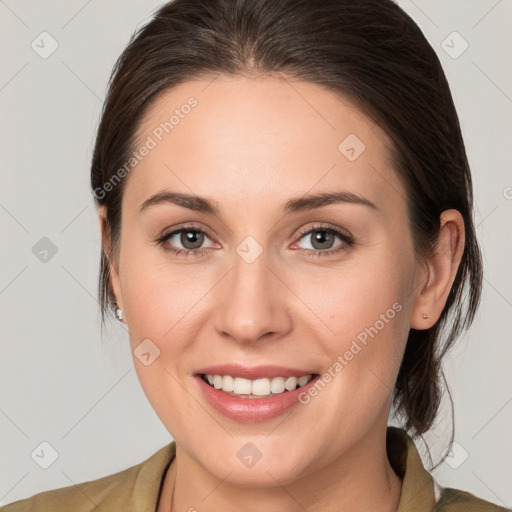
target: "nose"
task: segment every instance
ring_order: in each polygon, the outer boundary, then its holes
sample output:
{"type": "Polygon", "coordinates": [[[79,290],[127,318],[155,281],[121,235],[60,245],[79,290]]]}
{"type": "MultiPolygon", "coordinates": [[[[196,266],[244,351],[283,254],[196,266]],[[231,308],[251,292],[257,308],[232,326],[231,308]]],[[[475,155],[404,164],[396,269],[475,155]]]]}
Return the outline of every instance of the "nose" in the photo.
{"type": "Polygon", "coordinates": [[[286,334],[291,328],[290,305],[291,293],[280,277],[279,272],[270,267],[266,252],[264,251],[254,261],[246,260],[238,254],[235,254],[232,268],[219,284],[214,316],[215,327],[220,335],[244,344],[253,343],[261,339],[278,338],[286,334]]]}

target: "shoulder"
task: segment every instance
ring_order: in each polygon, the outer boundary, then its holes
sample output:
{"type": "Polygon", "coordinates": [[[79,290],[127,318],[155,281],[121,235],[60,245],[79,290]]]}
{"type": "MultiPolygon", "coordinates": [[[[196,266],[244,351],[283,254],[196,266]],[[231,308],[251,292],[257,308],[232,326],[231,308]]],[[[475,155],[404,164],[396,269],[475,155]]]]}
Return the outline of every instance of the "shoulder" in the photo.
{"type": "Polygon", "coordinates": [[[156,502],[165,470],[175,454],[175,443],[173,442],[158,451],[142,462],[119,472],[94,480],[38,493],[31,497],[13,502],[0,508],[0,512],[86,512],[132,510],[139,507],[143,508],[150,502],[156,502]]]}
{"type": "Polygon", "coordinates": [[[29,498],[20,500],[0,508],[0,512],[21,512],[50,511],[55,512],[66,511],[86,512],[97,510],[99,505],[103,500],[105,496],[122,492],[122,488],[126,487],[127,481],[131,480],[134,472],[135,466],[126,470],[95,480],[38,493],[29,498]]]}
{"type": "Polygon", "coordinates": [[[442,488],[440,498],[435,509],[436,512],[511,512],[512,510],[482,499],[466,491],[450,488],[442,488]]]}

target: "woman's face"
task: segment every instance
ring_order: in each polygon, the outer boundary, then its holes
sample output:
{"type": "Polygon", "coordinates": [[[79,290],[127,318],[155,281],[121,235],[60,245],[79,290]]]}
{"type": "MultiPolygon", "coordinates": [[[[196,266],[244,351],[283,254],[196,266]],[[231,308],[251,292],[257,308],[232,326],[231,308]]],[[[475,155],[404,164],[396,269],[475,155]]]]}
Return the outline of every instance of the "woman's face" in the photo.
{"type": "MultiPolygon", "coordinates": [[[[363,438],[383,441],[393,387],[398,373],[423,272],[415,259],[403,186],[387,160],[389,140],[382,130],[345,99],[315,84],[265,77],[221,77],[191,81],[164,92],[150,108],[139,130],[138,165],[128,174],[123,199],[119,265],[111,280],[128,327],[135,367],[146,395],[182,452],[217,478],[248,485],[269,485],[269,473],[282,484],[321,469],[343,454],[347,456],[363,438]],[[285,391],[266,398],[237,398],[207,385],[198,375],[205,371],[237,378],[250,376],[259,382],[236,381],[235,393],[279,391],[285,377],[313,374],[318,376],[298,391],[285,391]],[[160,201],[143,204],[152,196],[165,193],[198,196],[204,200],[160,201]],[[340,194],[337,201],[309,201],[313,195],[340,194]],[[161,243],[156,240],[178,230],[161,243]],[[295,393],[291,404],[285,393],[295,393]],[[209,368],[231,364],[234,368],[209,368]]],[[[221,381],[229,389],[230,377],[221,381]]]]}

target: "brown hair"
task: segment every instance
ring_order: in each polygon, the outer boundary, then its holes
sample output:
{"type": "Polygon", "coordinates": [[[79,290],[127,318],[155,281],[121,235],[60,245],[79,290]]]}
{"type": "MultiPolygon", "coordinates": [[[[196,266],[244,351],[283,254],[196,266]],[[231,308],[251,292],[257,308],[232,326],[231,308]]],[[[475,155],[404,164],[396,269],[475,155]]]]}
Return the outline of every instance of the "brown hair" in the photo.
{"type": "MultiPolygon", "coordinates": [[[[114,67],[99,127],[92,161],[91,184],[96,203],[107,207],[106,229],[112,243],[112,259],[118,259],[122,196],[126,178],[107,192],[105,186],[128,160],[134,149],[135,134],[148,107],[159,93],[189,79],[211,74],[281,73],[293,78],[318,84],[350,98],[389,135],[393,143],[392,162],[407,191],[410,221],[417,256],[422,259],[435,245],[440,225],[440,214],[447,209],[457,209],[464,219],[466,246],[443,313],[438,322],[428,330],[411,330],[395,386],[393,401],[396,411],[406,419],[404,427],[414,435],[421,435],[431,428],[438,411],[441,397],[440,376],[444,377],[441,360],[460,333],[472,323],[480,300],[482,277],[482,263],[472,218],[473,212],[472,181],[458,118],[449,87],[437,55],[413,20],[390,0],[176,0],[160,7],[152,20],[134,34],[114,67]]],[[[111,289],[109,260],[102,247],[99,291],[103,327],[107,305],[115,306],[115,298],[111,289]]]]}

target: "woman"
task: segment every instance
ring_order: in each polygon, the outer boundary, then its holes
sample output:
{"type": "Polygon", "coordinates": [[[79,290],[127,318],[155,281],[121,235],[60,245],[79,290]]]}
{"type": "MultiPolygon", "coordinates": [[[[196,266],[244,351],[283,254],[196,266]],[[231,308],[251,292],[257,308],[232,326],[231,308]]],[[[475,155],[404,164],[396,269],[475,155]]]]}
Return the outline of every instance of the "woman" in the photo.
{"type": "Polygon", "coordinates": [[[431,429],[440,404],[441,359],[460,333],[471,324],[479,304],[483,268],[473,222],[471,177],[456,111],[437,56],[413,21],[391,0],[280,0],[177,0],[164,6],[127,46],[114,69],[93,155],[91,182],[103,241],[99,290],[104,321],[109,306],[128,328],[137,373],[147,398],[175,440],[135,467],[79,486],[49,491],[4,507],[7,512],[24,510],[285,511],[377,510],[382,511],[484,511],[507,510],[465,491],[442,487],[423,466],[412,439],[431,429]],[[391,404],[404,421],[404,428],[387,426],[391,404]]]}

